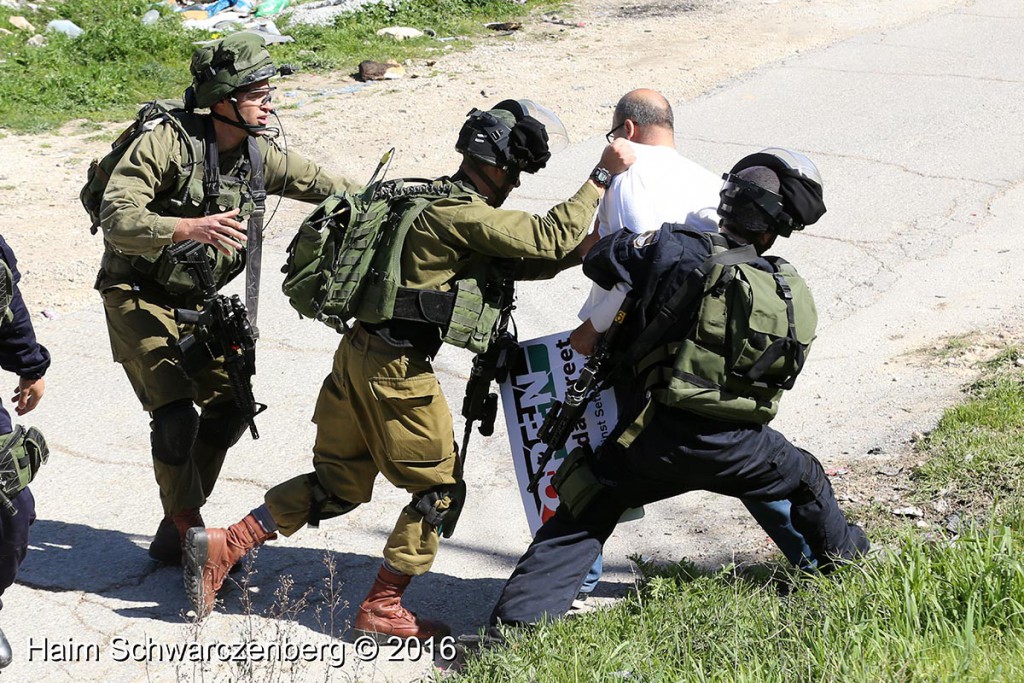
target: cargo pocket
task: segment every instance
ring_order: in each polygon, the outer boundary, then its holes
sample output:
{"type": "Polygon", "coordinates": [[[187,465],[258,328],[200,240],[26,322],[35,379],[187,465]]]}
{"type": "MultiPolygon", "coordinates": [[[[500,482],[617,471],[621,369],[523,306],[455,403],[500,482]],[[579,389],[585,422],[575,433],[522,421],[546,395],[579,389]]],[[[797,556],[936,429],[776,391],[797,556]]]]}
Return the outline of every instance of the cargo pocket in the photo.
{"type": "Polygon", "coordinates": [[[452,448],[453,438],[452,418],[436,377],[430,374],[409,378],[371,378],[370,384],[375,398],[388,459],[397,463],[409,462],[426,463],[443,461],[452,448]]]}

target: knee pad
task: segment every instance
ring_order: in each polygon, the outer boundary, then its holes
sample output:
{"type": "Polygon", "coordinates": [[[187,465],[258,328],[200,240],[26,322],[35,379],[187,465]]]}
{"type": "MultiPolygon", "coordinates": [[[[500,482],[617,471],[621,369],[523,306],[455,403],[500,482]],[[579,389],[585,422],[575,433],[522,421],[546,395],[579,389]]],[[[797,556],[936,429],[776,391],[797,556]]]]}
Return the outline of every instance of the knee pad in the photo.
{"type": "Polygon", "coordinates": [[[465,481],[460,481],[455,484],[440,486],[413,495],[412,501],[409,507],[421,516],[426,523],[433,527],[445,538],[450,538],[454,531],[458,520],[465,503],[467,492],[465,481]]]}
{"type": "Polygon", "coordinates": [[[307,525],[314,528],[319,527],[320,521],[343,515],[355,509],[360,504],[346,501],[328,492],[320,482],[314,471],[308,475],[312,498],[307,525]]]}
{"type": "Polygon", "coordinates": [[[223,402],[204,408],[200,418],[198,436],[205,443],[218,448],[227,449],[236,444],[247,430],[248,425],[233,402],[223,402]]]}
{"type": "Polygon", "coordinates": [[[153,411],[151,423],[151,443],[153,457],[167,465],[178,466],[188,461],[199,430],[199,418],[190,400],[180,400],[161,407],[153,411]]]}

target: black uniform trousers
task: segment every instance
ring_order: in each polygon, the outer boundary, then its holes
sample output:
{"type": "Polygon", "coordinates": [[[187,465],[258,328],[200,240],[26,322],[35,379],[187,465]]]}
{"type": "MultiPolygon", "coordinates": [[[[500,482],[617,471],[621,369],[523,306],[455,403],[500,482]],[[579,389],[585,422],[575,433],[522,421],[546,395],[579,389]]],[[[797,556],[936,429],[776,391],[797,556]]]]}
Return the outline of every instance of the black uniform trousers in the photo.
{"type": "Polygon", "coordinates": [[[793,445],[781,433],[767,426],[717,422],[677,409],[656,405],[650,422],[627,450],[614,443],[600,447],[592,469],[609,486],[576,518],[563,506],[542,526],[505,585],[492,614],[492,624],[531,624],[566,613],[585,575],[626,509],[696,490],[705,490],[730,496],[760,500],[791,500],[793,527],[804,536],[824,572],[830,570],[836,560],[851,559],[866,551],[869,545],[862,529],[848,524],[835,499],[831,485],[819,462],[809,453],[793,445]]]}

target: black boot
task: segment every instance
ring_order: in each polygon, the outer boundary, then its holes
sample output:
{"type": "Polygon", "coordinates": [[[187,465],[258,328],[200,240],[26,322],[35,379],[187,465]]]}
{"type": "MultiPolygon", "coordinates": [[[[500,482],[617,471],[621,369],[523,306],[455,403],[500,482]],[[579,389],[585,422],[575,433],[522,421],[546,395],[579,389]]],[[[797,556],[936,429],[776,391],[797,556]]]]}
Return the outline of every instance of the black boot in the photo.
{"type": "Polygon", "coordinates": [[[175,566],[180,566],[182,559],[182,547],[184,536],[188,529],[197,526],[205,526],[198,509],[188,509],[177,513],[166,516],[162,519],[148,551],[151,558],[163,564],[175,566]]]}

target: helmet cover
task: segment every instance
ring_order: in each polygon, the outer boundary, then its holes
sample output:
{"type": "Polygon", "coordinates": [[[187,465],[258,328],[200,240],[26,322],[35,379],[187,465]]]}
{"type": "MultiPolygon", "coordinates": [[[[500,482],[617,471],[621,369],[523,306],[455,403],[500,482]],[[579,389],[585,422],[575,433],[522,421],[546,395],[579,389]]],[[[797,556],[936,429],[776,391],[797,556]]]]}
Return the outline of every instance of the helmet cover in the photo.
{"type": "Polygon", "coordinates": [[[274,76],[277,72],[263,38],[252,32],[240,31],[222,39],[200,47],[194,52],[190,67],[194,79],[191,87],[195,107],[208,108],[237,91],[274,76]]]}

